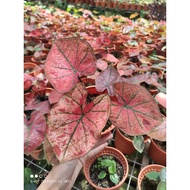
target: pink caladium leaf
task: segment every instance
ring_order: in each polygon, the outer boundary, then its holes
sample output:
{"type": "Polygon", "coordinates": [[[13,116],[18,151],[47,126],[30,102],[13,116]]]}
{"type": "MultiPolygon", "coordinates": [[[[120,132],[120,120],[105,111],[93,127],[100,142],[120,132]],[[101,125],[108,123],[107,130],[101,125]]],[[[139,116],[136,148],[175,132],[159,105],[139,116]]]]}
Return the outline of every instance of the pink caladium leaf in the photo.
{"type": "Polygon", "coordinates": [[[86,76],[94,74],[96,70],[96,59],[92,48],[89,43],[88,44],[85,40],[79,39],[81,38],[69,37],[71,38],[66,38],[57,40],[52,46],[52,47],[46,59],[44,70],[48,79],[55,89],[60,93],[64,93],[68,92],[75,86],[78,81],[78,76],[82,76],[82,75],[86,76]]]}
{"type": "Polygon", "coordinates": [[[24,118],[24,153],[28,155],[29,154],[33,151],[36,150],[37,146],[38,148],[44,140],[46,127],[46,119],[42,113],[38,111],[35,111],[31,114],[29,122],[26,117],[25,115],[24,118]]]}
{"type": "Polygon", "coordinates": [[[126,83],[127,82],[119,82],[112,84],[114,85],[115,95],[117,97],[118,101],[112,101],[111,104],[111,109],[110,118],[109,118],[113,125],[114,125],[127,134],[133,136],[146,134],[154,128],[161,124],[162,121],[162,117],[160,111],[156,102],[149,92],[143,87],[139,85],[126,83]]]}
{"type": "Polygon", "coordinates": [[[45,157],[48,163],[51,164],[59,164],[59,161],[56,156],[50,143],[47,138],[46,136],[44,139],[43,148],[45,155],[45,157]]]}
{"type": "Polygon", "coordinates": [[[30,88],[33,84],[33,80],[36,78],[26,73],[24,73],[24,88],[25,90],[30,88]]]}
{"type": "Polygon", "coordinates": [[[83,83],[77,83],[77,85],[69,92],[63,95],[63,96],[59,102],[53,106],[48,116],[48,122],[47,137],[57,158],[61,163],[73,159],[78,158],[85,155],[97,142],[101,135],[101,132],[105,125],[109,117],[110,111],[110,99],[107,94],[103,94],[99,95],[90,103],[86,103],[87,91],[83,83]]]}
{"type": "Polygon", "coordinates": [[[25,105],[31,105],[36,103],[35,96],[35,92],[28,92],[30,93],[25,93],[24,96],[24,101],[25,105]]]}
{"type": "Polygon", "coordinates": [[[62,97],[64,95],[60,93],[55,90],[52,90],[52,91],[49,96],[49,100],[50,104],[57,103],[62,97]]]}
{"type": "Polygon", "coordinates": [[[97,91],[100,92],[105,91],[103,90],[107,89],[108,93],[110,96],[114,96],[113,83],[117,81],[120,76],[116,69],[113,66],[109,65],[106,70],[102,71],[99,76],[95,79],[95,86],[97,91]]]}
{"type": "Polygon", "coordinates": [[[150,59],[147,57],[143,55],[138,55],[137,57],[142,64],[146,64],[150,63],[150,59]]]}
{"type": "Polygon", "coordinates": [[[102,58],[103,59],[107,60],[105,61],[114,62],[115,63],[119,61],[114,55],[107,53],[103,53],[102,58]]]}
{"type": "Polygon", "coordinates": [[[144,81],[148,84],[151,84],[157,87],[163,87],[163,85],[159,83],[158,82],[159,77],[158,77],[157,73],[153,72],[149,78],[145,80],[147,81],[144,81]]]}
{"type": "Polygon", "coordinates": [[[96,64],[97,68],[102,69],[100,70],[105,70],[107,68],[108,64],[107,62],[101,59],[98,59],[96,64]]]}
{"type": "Polygon", "coordinates": [[[125,57],[121,58],[117,64],[117,69],[121,77],[123,75],[127,76],[131,76],[133,73],[133,71],[138,67],[133,63],[129,62],[130,60],[127,56],[123,56],[125,57]]]}
{"type": "Polygon", "coordinates": [[[152,130],[148,133],[147,134],[148,136],[159,141],[166,141],[166,118],[167,117],[163,116],[163,122],[157,127],[152,130]]]}
{"type": "Polygon", "coordinates": [[[150,73],[145,73],[147,74],[138,74],[132,77],[126,79],[126,82],[134,84],[139,84],[146,81],[151,75],[150,73]]]}
{"type": "Polygon", "coordinates": [[[161,105],[165,108],[166,108],[166,94],[165,94],[161,92],[160,92],[155,96],[155,100],[161,105]]]}
{"type": "Polygon", "coordinates": [[[83,17],[86,18],[90,16],[91,14],[92,16],[92,12],[88,10],[84,10],[83,13],[83,17]]]}
{"type": "Polygon", "coordinates": [[[39,111],[43,114],[45,114],[49,113],[50,109],[50,105],[48,100],[45,101],[44,101],[34,104],[32,104],[25,106],[24,110],[26,111],[29,110],[34,110],[39,111]]]}

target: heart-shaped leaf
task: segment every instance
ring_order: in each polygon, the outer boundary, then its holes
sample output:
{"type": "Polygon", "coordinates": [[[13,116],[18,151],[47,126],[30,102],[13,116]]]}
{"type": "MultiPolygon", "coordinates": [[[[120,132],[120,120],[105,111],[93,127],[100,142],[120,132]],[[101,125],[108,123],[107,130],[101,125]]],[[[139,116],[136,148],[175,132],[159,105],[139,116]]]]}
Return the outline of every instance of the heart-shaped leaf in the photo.
{"type": "Polygon", "coordinates": [[[52,47],[46,59],[44,70],[48,79],[55,89],[60,93],[64,93],[68,92],[75,86],[78,81],[78,76],[85,75],[85,76],[94,74],[96,70],[96,59],[94,55],[93,50],[89,43],[86,42],[86,41],[79,38],[71,37],[73,38],[66,38],[57,40],[52,46],[52,47]]]}
{"type": "Polygon", "coordinates": [[[161,92],[160,92],[155,96],[155,100],[161,105],[165,108],[166,108],[166,94],[161,92]]]}
{"type": "Polygon", "coordinates": [[[47,100],[45,101],[44,101],[34,104],[32,104],[25,106],[24,110],[26,111],[29,110],[34,110],[39,111],[43,114],[49,113],[50,109],[49,101],[47,100]]]}
{"type": "Polygon", "coordinates": [[[59,161],[56,156],[50,143],[48,139],[47,138],[46,136],[44,140],[43,148],[45,155],[46,161],[47,159],[48,164],[59,164],[59,161]]]}
{"type": "Polygon", "coordinates": [[[166,190],[166,182],[164,181],[162,181],[158,184],[157,189],[158,190],[166,190]]]}
{"type": "Polygon", "coordinates": [[[150,131],[147,135],[152,138],[160,141],[166,141],[166,117],[163,116],[163,122],[157,127],[150,131]]]}
{"type": "Polygon", "coordinates": [[[98,59],[96,65],[98,66],[96,67],[102,70],[105,70],[107,68],[108,64],[107,62],[101,59],[98,59]]]}
{"type": "Polygon", "coordinates": [[[110,66],[112,65],[108,66],[106,70],[102,71],[99,76],[95,79],[95,85],[98,92],[101,92],[105,90],[106,89],[108,90],[108,94],[111,96],[114,96],[113,83],[117,81],[117,80],[120,76],[116,69],[112,66],[110,66]]]}
{"type": "Polygon", "coordinates": [[[98,175],[98,179],[104,179],[106,176],[106,172],[105,171],[101,171],[98,175]]]}
{"type": "Polygon", "coordinates": [[[120,61],[113,55],[108,53],[104,53],[102,56],[102,59],[104,59],[110,62],[115,62],[113,63],[120,61]]]}
{"type": "Polygon", "coordinates": [[[64,95],[60,93],[55,90],[52,90],[52,91],[49,96],[49,100],[50,104],[57,103],[62,97],[64,95]]]}
{"type": "Polygon", "coordinates": [[[40,146],[44,139],[46,127],[46,119],[42,113],[38,111],[35,111],[31,114],[29,122],[26,117],[25,115],[24,120],[24,152],[25,154],[29,154],[33,151],[38,147],[40,146]]]}
{"type": "Polygon", "coordinates": [[[119,177],[116,173],[114,174],[110,174],[110,179],[113,183],[117,185],[119,182],[119,177]]]}
{"type": "Polygon", "coordinates": [[[144,137],[141,135],[137,136],[134,136],[133,140],[132,141],[133,145],[138,152],[142,153],[144,149],[145,146],[144,141],[144,137]]]}
{"type": "Polygon", "coordinates": [[[113,84],[114,85],[115,95],[117,97],[118,101],[112,101],[111,104],[111,109],[110,118],[109,118],[112,123],[113,124],[125,133],[132,136],[141,135],[145,134],[151,130],[159,125],[162,121],[162,117],[157,104],[156,102],[149,92],[143,87],[139,85],[126,83],[127,82],[118,82],[113,84]]]}
{"type": "Polygon", "coordinates": [[[109,117],[110,111],[110,97],[106,94],[102,94],[98,96],[90,103],[86,104],[87,91],[83,83],[77,83],[77,85],[69,92],[63,95],[61,99],[57,104],[53,106],[48,117],[48,124],[47,137],[51,145],[56,156],[60,162],[64,162],[69,160],[83,156],[92,148],[100,137],[102,129],[104,128],[109,117]]]}

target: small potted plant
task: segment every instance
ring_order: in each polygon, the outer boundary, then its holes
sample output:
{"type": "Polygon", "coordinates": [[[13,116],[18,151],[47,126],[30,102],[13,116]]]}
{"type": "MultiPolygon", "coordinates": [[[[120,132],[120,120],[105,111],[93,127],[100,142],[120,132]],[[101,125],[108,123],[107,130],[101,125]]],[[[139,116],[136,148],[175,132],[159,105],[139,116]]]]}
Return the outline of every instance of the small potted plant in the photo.
{"type": "Polygon", "coordinates": [[[116,149],[112,147],[107,147],[94,157],[88,160],[87,161],[84,166],[84,174],[89,183],[97,190],[103,190],[105,189],[110,190],[114,190],[119,189],[126,179],[128,174],[129,168],[127,160],[123,154],[119,151],[116,149]]]}
{"type": "Polygon", "coordinates": [[[137,180],[138,186],[138,190],[145,190],[149,189],[154,190],[166,190],[166,167],[162,166],[163,165],[152,164],[150,165],[148,165],[143,168],[142,169],[139,174],[138,177],[138,182],[137,180]]]}
{"type": "Polygon", "coordinates": [[[146,134],[150,137],[151,137],[150,147],[149,148],[148,153],[151,159],[155,161],[157,163],[166,166],[166,129],[166,115],[165,117],[166,111],[166,94],[165,94],[161,92],[155,96],[155,99],[158,103],[161,110],[163,110],[162,117],[163,117],[163,121],[161,125],[155,129],[153,129],[150,133],[146,134]]]}

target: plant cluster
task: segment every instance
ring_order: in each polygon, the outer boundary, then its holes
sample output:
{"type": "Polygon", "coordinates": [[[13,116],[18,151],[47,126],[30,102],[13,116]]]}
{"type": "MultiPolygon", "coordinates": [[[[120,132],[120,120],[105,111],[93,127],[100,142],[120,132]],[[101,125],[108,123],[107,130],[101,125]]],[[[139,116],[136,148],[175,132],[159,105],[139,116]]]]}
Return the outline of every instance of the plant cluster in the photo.
{"type": "Polygon", "coordinates": [[[94,166],[99,171],[101,172],[98,175],[98,179],[104,179],[106,176],[108,172],[109,176],[109,177],[112,182],[117,185],[119,182],[119,178],[116,172],[116,161],[112,159],[114,158],[111,155],[110,158],[104,158],[104,159],[100,157],[96,160],[98,160],[98,164],[94,166]]]}
{"type": "MultiPolygon", "coordinates": [[[[151,171],[146,174],[146,179],[148,179],[150,181],[156,182],[153,184],[157,184],[154,186],[156,186],[156,190],[166,190],[166,167],[165,167],[161,169],[160,172],[155,171],[151,171]]],[[[146,190],[146,187],[145,188],[146,190]]]]}
{"type": "Polygon", "coordinates": [[[150,84],[156,86],[160,92],[165,90],[166,70],[165,57],[155,53],[157,45],[156,41],[162,42],[162,47],[165,41],[165,22],[149,21],[142,19],[135,21],[119,16],[115,16],[108,18],[101,16],[97,17],[93,15],[91,11],[86,10],[82,10],[82,15],[72,15],[67,12],[57,9],[45,10],[37,6],[31,7],[25,5],[25,35],[47,41],[43,43],[50,43],[51,47],[44,63],[42,63],[34,69],[36,74],[31,75],[26,73],[24,75],[24,87],[25,91],[24,96],[24,141],[24,153],[28,155],[42,145],[45,159],[50,163],[59,163],[83,156],[93,147],[100,138],[101,132],[109,119],[113,124],[127,134],[133,136],[143,135],[158,127],[162,124],[162,117],[157,103],[152,95],[143,87],[144,83],[149,86],[150,84]],[[97,90],[100,94],[90,102],[87,102],[88,91],[85,85],[82,81],[82,78],[88,78],[92,79],[97,90]],[[51,87],[50,94],[46,93],[47,87],[51,87]],[[151,49],[153,50],[148,56],[147,53],[151,49]]]}

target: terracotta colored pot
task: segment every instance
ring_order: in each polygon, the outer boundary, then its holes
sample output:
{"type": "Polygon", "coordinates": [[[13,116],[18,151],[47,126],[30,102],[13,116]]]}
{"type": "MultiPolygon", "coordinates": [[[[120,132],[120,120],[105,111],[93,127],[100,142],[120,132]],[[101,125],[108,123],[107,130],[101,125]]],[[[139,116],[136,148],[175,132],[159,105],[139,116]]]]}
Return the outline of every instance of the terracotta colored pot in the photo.
{"type": "MultiPolygon", "coordinates": [[[[46,59],[48,53],[46,52],[47,53],[43,52],[42,53],[40,58],[35,58],[34,55],[31,59],[31,61],[38,65],[43,64],[43,63],[46,59]]],[[[48,52],[49,52],[49,51],[48,50],[48,52]]]]}
{"type": "Polygon", "coordinates": [[[112,131],[115,127],[112,123],[112,125],[110,127],[105,130],[106,131],[101,132],[101,136],[102,136],[112,131]]]}
{"type": "Polygon", "coordinates": [[[144,11],[148,11],[149,9],[148,5],[143,5],[143,9],[144,11]]]}
{"type": "Polygon", "coordinates": [[[43,96],[44,95],[48,97],[52,91],[54,89],[52,88],[47,88],[45,89],[36,91],[36,92],[38,95],[42,95],[43,96]]]}
{"type": "Polygon", "coordinates": [[[100,152],[95,156],[90,159],[87,160],[84,165],[84,174],[88,182],[97,190],[119,190],[119,189],[125,181],[127,177],[129,170],[128,162],[124,155],[118,150],[112,147],[107,146],[105,149],[100,152]],[[112,156],[119,161],[122,165],[124,170],[124,174],[122,180],[116,186],[108,188],[103,188],[98,186],[94,184],[90,178],[90,169],[92,165],[98,157],[102,156],[104,155],[110,155],[112,156]]]}
{"type": "MultiPolygon", "coordinates": [[[[122,152],[124,154],[129,154],[127,155],[133,154],[136,150],[134,146],[133,145],[132,140],[124,136],[118,128],[116,128],[115,139],[114,144],[115,148],[116,148],[122,152]]],[[[144,142],[146,142],[150,139],[147,135],[144,140],[144,142]]]]}
{"type": "Polygon", "coordinates": [[[136,4],[130,4],[130,10],[136,10],[136,4]]]}
{"type": "Polygon", "coordinates": [[[85,4],[88,4],[86,5],[90,4],[90,0],[85,0],[85,4]]]}
{"type": "Polygon", "coordinates": [[[155,161],[156,163],[166,166],[166,152],[163,150],[155,143],[154,139],[151,139],[151,141],[148,153],[151,159],[155,161]]]}
{"type": "Polygon", "coordinates": [[[107,8],[112,8],[113,6],[113,2],[107,2],[107,8]]]}
{"type": "Polygon", "coordinates": [[[94,0],[90,0],[90,5],[94,6],[95,5],[95,1],[94,0]]]}
{"type": "Polygon", "coordinates": [[[100,7],[105,7],[106,6],[106,2],[105,1],[101,1],[100,5],[102,6],[100,7]]]}
{"type": "Polygon", "coordinates": [[[24,55],[24,62],[31,62],[32,60],[30,59],[34,56],[32,55],[24,55]]]}
{"type": "Polygon", "coordinates": [[[101,2],[98,0],[95,1],[95,6],[97,7],[101,5],[101,2]]]}
{"type": "Polygon", "coordinates": [[[139,12],[140,11],[143,9],[142,5],[138,4],[137,3],[136,8],[139,12]]]}
{"type": "Polygon", "coordinates": [[[143,179],[146,174],[152,171],[160,172],[160,171],[164,166],[156,164],[150,164],[152,165],[148,165],[141,169],[140,173],[139,173],[137,181],[138,189],[139,190],[141,190],[141,184],[143,179]]]}
{"type": "Polygon", "coordinates": [[[157,87],[153,85],[149,85],[148,90],[150,93],[151,94],[153,95],[158,93],[159,91],[157,87]]]}
{"type": "Polygon", "coordinates": [[[28,70],[31,70],[26,73],[34,76],[34,72],[33,71],[34,69],[37,65],[35,63],[31,62],[25,62],[24,65],[24,72],[26,72],[26,70],[30,69],[28,70]]]}
{"type": "Polygon", "coordinates": [[[130,8],[130,4],[129,4],[125,2],[122,4],[124,4],[124,8],[125,10],[129,10],[130,8]]]}
{"type": "Polygon", "coordinates": [[[119,3],[118,6],[119,9],[124,9],[124,4],[123,3],[119,3]]]}
{"type": "Polygon", "coordinates": [[[113,8],[117,8],[118,4],[117,0],[116,2],[113,2],[113,8]]]}

